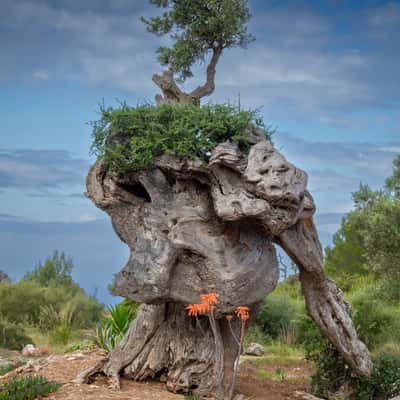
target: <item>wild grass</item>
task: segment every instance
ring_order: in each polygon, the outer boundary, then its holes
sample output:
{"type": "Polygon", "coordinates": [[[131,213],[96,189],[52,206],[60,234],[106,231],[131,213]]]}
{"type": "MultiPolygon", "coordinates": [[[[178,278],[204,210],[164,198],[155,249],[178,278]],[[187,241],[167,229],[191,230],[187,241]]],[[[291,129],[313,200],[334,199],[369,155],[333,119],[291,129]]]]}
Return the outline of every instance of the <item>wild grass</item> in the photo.
{"type": "Polygon", "coordinates": [[[55,340],[52,332],[44,332],[36,327],[30,326],[26,326],[25,330],[31,338],[36,347],[41,348],[48,349],[50,354],[61,354],[65,353],[65,350],[72,345],[78,343],[87,342],[87,330],[72,330],[68,336],[68,341],[62,342],[55,340]]]}
{"type": "Polygon", "coordinates": [[[292,344],[288,344],[279,340],[276,340],[265,346],[264,346],[266,354],[276,358],[282,357],[299,359],[304,358],[304,351],[302,347],[297,345],[292,344]]]}

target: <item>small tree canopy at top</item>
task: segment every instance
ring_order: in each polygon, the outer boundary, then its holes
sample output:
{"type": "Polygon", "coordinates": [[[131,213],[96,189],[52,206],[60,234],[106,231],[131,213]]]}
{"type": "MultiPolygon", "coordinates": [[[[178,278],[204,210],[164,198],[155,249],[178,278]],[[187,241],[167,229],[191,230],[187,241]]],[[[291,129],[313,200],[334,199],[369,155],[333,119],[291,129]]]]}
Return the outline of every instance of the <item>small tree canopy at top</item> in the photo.
{"type": "Polygon", "coordinates": [[[224,49],[235,47],[245,47],[255,38],[247,32],[246,24],[250,17],[250,13],[247,0],[150,0],[151,3],[165,10],[162,15],[147,19],[142,17],[142,21],[146,24],[148,31],[159,36],[169,34],[174,41],[170,47],[162,46],[158,49],[158,59],[161,65],[168,67],[162,76],[153,74],[153,80],[162,90],[163,94],[156,97],[157,102],[178,102],[199,104],[200,98],[211,94],[215,87],[215,68],[224,49]],[[177,85],[177,81],[182,82],[193,76],[192,67],[196,62],[204,62],[211,53],[211,58],[206,70],[206,82],[189,93],[184,93],[177,85]]]}

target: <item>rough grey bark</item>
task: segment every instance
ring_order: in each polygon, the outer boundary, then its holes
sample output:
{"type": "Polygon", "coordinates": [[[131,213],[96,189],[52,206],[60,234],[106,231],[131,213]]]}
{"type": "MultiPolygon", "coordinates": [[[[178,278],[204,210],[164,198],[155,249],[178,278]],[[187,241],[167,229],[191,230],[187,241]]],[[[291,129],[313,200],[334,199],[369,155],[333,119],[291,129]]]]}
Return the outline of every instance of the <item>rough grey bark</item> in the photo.
{"type": "MultiPolygon", "coordinates": [[[[254,316],[258,305],[276,286],[279,273],[274,243],[281,245],[299,267],[308,311],[324,333],[340,351],[356,374],[367,375],[372,367],[368,351],[363,343],[359,340],[340,292],[333,283],[325,278],[322,267],[322,251],[312,219],[315,208],[311,194],[307,190],[307,174],[290,163],[257,131],[250,131],[252,146],[248,153],[243,152],[234,143],[224,142],[215,148],[207,165],[201,163],[165,155],[157,159],[154,168],[119,176],[107,172],[101,163],[96,163],[90,170],[87,180],[88,195],[95,204],[110,215],[115,231],[131,250],[128,262],[115,279],[115,293],[143,304],[125,339],[103,364],[91,371],[86,371],[78,378],[85,381],[95,372],[101,371],[112,377],[116,387],[121,373],[138,380],[160,377],[171,391],[193,392],[200,395],[212,394],[219,399],[228,398],[237,348],[224,315],[233,312],[237,306],[248,306],[254,316]],[[216,326],[212,330],[207,319],[194,320],[185,315],[185,305],[199,302],[201,293],[218,293],[220,297],[216,317],[216,326]]],[[[239,337],[240,325],[236,319],[232,325],[239,337]]]]}
{"type": "Polygon", "coordinates": [[[366,346],[358,338],[349,314],[350,307],[343,299],[340,290],[333,281],[327,279],[323,272],[323,260],[322,251],[316,229],[311,219],[298,221],[296,225],[285,231],[276,240],[300,268],[300,280],[302,284],[308,311],[321,330],[340,351],[348,364],[357,375],[368,375],[372,368],[372,363],[366,346]]]}

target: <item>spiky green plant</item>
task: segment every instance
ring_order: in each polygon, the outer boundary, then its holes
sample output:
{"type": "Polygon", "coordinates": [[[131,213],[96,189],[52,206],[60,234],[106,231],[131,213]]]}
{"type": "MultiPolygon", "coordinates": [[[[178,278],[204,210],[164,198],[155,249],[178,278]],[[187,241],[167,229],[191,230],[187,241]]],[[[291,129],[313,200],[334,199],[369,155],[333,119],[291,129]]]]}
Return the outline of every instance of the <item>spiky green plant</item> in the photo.
{"type": "Polygon", "coordinates": [[[127,302],[123,302],[115,306],[108,306],[108,316],[103,318],[97,323],[96,330],[96,344],[107,351],[111,351],[115,349],[124,336],[128,329],[131,321],[136,317],[136,305],[127,302]]]}

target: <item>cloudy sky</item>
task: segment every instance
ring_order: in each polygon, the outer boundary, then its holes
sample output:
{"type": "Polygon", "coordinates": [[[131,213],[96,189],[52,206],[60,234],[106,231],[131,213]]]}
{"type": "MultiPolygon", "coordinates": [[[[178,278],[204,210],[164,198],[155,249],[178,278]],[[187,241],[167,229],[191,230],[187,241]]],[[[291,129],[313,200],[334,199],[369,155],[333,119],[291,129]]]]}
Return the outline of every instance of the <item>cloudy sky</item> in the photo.
{"type": "MultiPolygon", "coordinates": [[[[138,17],[152,15],[156,10],[143,0],[1,0],[0,25],[0,119],[0,267],[15,280],[56,249],[66,251],[75,261],[74,277],[90,292],[98,292],[101,299],[108,301],[106,286],[127,258],[128,250],[115,236],[105,215],[94,207],[83,195],[85,174],[93,158],[90,154],[91,132],[89,122],[98,118],[98,104],[116,105],[116,100],[125,100],[131,105],[152,100],[157,91],[151,80],[151,73],[160,71],[154,52],[161,41],[145,31],[138,17]]],[[[317,221],[322,239],[327,245],[342,216],[352,208],[351,194],[362,181],[377,189],[391,172],[391,162],[400,152],[400,2],[367,0],[282,1],[250,0],[252,18],[249,29],[257,37],[247,50],[235,49],[227,51],[217,68],[217,90],[209,101],[236,103],[239,95],[243,106],[259,108],[266,123],[277,130],[273,140],[291,162],[308,171],[310,186],[318,205],[317,221]]],[[[204,70],[199,65],[197,78],[187,85],[195,85],[204,70]]]]}

